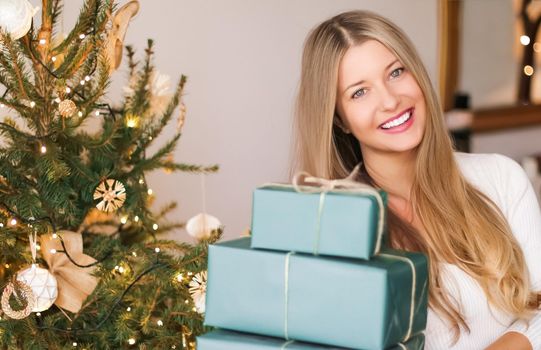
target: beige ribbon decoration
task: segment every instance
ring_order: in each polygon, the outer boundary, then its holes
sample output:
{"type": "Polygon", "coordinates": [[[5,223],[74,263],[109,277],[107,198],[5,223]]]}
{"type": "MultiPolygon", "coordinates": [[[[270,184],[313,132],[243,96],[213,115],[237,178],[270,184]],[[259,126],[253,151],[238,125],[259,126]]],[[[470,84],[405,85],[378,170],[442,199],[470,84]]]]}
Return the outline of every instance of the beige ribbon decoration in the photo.
{"type": "Polygon", "coordinates": [[[66,250],[75,262],[80,265],[88,265],[97,261],[95,259],[83,253],[83,243],[81,234],[69,231],[60,231],[56,233],[61,237],[54,238],[51,234],[41,235],[41,253],[49,268],[50,273],[52,273],[57,280],[58,286],[58,296],[55,303],[58,307],[74,313],[78,312],[81,308],[84,301],[94,290],[98,283],[98,279],[92,275],[95,267],[82,268],[77,266],[70,261],[66,254],[61,252],[63,249],[60,239],[62,236],[66,250]]]}
{"type": "Polygon", "coordinates": [[[320,193],[320,197],[316,230],[316,237],[313,251],[314,255],[318,255],[321,226],[321,221],[326,195],[328,192],[343,193],[356,193],[370,195],[376,199],[378,206],[378,212],[377,239],[373,254],[374,255],[379,253],[381,245],[384,227],[385,215],[385,206],[381,194],[378,190],[371,186],[354,180],[357,176],[361,164],[358,164],[346,178],[342,179],[328,180],[329,179],[315,177],[303,171],[296,173],[292,182],[294,188],[297,192],[304,193],[320,193]],[[304,183],[313,186],[305,186],[299,185],[300,180],[304,175],[304,183]]]}

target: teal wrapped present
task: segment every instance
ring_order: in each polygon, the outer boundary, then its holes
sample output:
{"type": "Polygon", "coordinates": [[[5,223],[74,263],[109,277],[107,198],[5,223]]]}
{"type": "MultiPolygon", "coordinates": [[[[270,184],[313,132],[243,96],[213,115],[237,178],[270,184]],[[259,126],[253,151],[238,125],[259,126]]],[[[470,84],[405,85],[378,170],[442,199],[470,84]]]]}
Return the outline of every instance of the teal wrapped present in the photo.
{"type": "Polygon", "coordinates": [[[392,251],[375,257],[368,261],[345,258],[318,257],[310,255],[250,249],[250,238],[242,238],[213,245],[209,249],[205,323],[211,326],[252,333],[321,344],[359,349],[382,349],[407,340],[414,334],[421,332],[426,327],[428,287],[427,278],[428,273],[427,260],[423,254],[392,251]]]}
{"type": "MultiPolygon", "coordinates": [[[[197,337],[197,349],[200,350],[329,350],[333,349],[340,350],[345,348],[332,347],[309,343],[293,341],[287,341],[278,338],[261,336],[257,335],[223,330],[216,330],[201,336],[197,337]]],[[[386,350],[422,350],[424,347],[424,336],[422,333],[413,337],[407,342],[403,344],[393,346],[386,350]]]]}
{"type": "Polygon", "coordinates": [[[353,183],[358,188],[335,189],[327,191],[316,187],[273,184],[257,188],[253,194],[252,223],[252,248],[258,248],[302,252],[306,253],[367,259],[379,252],[383,240],[386,193],[360,183],[353,183]]]}

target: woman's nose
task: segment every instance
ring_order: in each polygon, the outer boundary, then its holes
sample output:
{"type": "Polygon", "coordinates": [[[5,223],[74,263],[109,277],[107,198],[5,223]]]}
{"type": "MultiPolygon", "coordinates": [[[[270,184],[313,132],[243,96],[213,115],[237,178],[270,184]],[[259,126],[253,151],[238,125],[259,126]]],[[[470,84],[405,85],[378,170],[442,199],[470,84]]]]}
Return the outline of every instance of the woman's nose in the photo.
{"type": "Polygon", "coordinates": [[[395,91],[394,91],[387,86],[383,85],[381,89],[380,88],[381,96],[381,104],[382,110],[389,111],[395,110],[398,106],[399,102],[399,100],[398,96],[395,91]]]}

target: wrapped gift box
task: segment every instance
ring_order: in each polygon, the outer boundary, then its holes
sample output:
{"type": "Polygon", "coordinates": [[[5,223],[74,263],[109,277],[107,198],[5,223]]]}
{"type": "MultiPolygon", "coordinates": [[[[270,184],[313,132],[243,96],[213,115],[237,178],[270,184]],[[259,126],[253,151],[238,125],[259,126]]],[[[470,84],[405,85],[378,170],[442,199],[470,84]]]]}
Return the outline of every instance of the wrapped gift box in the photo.
{"type": "MultiPolygon", "coordinates": [[[[201,336],[197,337],[197,349],[200,350],[289,350],[329,350],[333,349],[340,350],[344,350],[345,348],[332,347],[309,343],[294,341],[290,342],[282,339],[251,334],[222,330],[216,330],[201,336]]],[[[392,346],[387,350],[422,350],[424,347],[424,336],[422,333],[415,336],[404,344],[392,346]]]]}
{"type": "Polygon", "coordinates": [[[304,254],[295,254],[276,251],[250,249],[250,238],[242,238],[213,245],[209,249],[205,323],[211,326],[252,333],[329,345],[361,349],[384,349],[407,339],[413,334],[421,332],[426,326],[428,288],[427,281],[427,259],[423,254],[391,251],[366,261],[356,259],[321,257],[304,254]]]}
{"type": "MultiPolygon", "coordinates": [[[[252,223],[251,227],[252,237],[252,248],[258,248],[301,252],[326,255],[368,259],[380,250],[384,227],[378,233],[378,226],[379,216],[385,214],[386,196],[384,192],[377,192],[382,197],[382,211],[375,196],[362,193],[331,191],[323,194],[297,192],[292,186],[280,185],[270,185],[256,189],[253,194],[252,223]]],[[[380,223],[384,225],[384,216],[380,223]]]]}

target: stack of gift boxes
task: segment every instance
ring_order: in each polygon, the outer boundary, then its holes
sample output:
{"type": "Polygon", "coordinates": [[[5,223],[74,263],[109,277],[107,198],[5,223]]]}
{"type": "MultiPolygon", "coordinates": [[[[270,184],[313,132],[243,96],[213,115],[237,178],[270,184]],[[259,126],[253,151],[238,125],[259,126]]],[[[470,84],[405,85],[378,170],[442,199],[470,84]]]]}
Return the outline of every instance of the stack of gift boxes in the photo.
{"type": "Polygon", "coordinates": [[[361,184],[345,189],[328,189],[305,186],[271,184],[255,189],[253,199],[252,236],[216,244],[209,247],[205,325],[220,328],[197,338],[198,350],[289,349],[405,349],[418,350],[424,347],[424,331],[426,324],[428,289],[427,280],[428,270],[426,257],[422,254],[393,250],[385,248],[385,222],[386,194],[361,184]]]}

